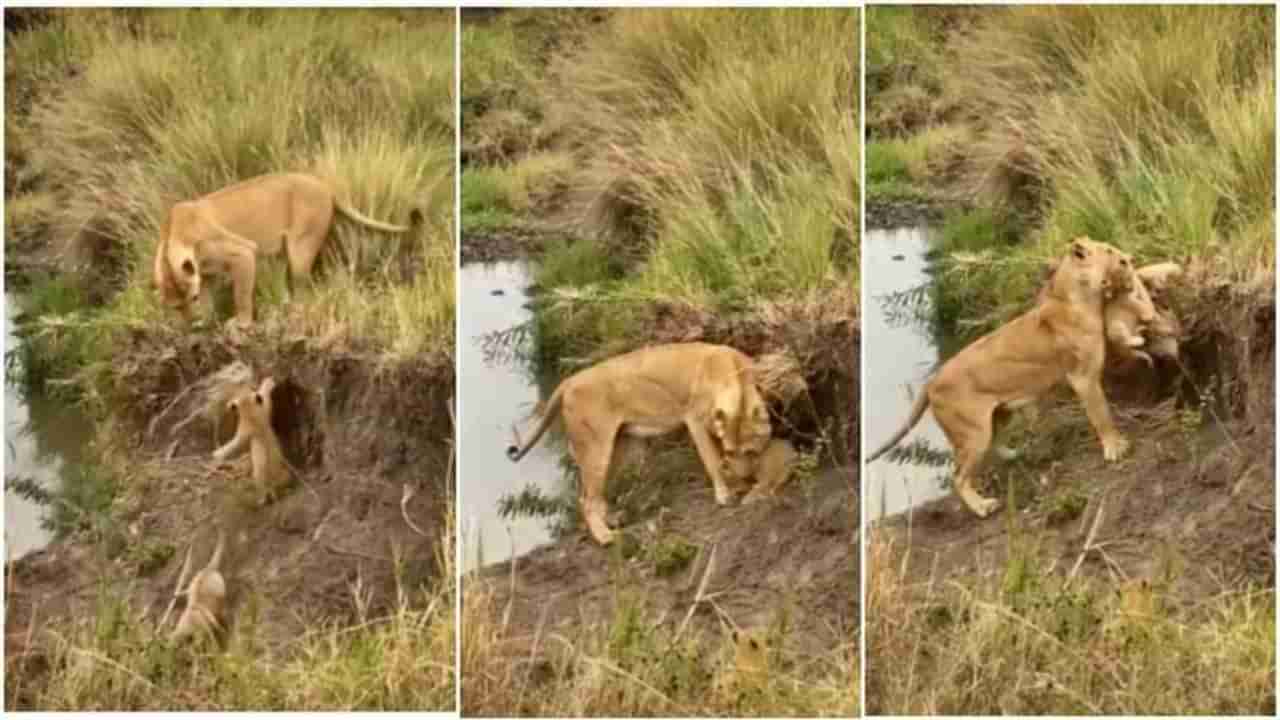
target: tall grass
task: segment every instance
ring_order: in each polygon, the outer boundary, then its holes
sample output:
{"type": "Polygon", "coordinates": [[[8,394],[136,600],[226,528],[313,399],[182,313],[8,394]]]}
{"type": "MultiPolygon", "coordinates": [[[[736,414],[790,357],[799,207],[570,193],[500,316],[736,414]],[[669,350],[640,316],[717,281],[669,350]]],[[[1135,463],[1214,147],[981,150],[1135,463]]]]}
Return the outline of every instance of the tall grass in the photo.
{"type": "Polygon", "coordinates": [[[1039,229],[1013,250],[1010,264],[973,264],[963,281],[981,290],[970,313],[994,323],[1017,310],[1019,301],[1033,295],[1037,274],[1020,271],[1059,254],[1067,239],[1083,233],[1133,253],[1142,262],[1210,257],[1214,278],[1251,286],[1273,286],[1275,161],[1274,10],[1267,7],[1098,7],[993,8],[970,32],[952,36],[948,47],[954,58],[943,71],[944,90],[974,134],[961,184],[977,202],[1040,221],[1039,229]]]}
{"type": "Polygon", "coordinates": [[[575,165],[566,175],[569,217],[586,239],[546,252],[540,283],[560,293],[548,330],[574,340],[575,352],[645,330],[644,322],[616,323],[608,319],[669,303],[704,312],[750,312],[769,301],[806,301],[817,296],[855,313],[859,232],[858,15],[854,10],[644,10],[615,11],[572,52],[554,55],[541,87],[543,124],[558,129],[560,146],[572,151],[575,165]],[[624,274],[596,275],[571,268],[581,261],[591,268],[616,263],[624,274]]]}
{"type": "Polygon", "coordinates": [[[1024,537],[1004,566],[957,579],[935,578],[915,583],[906,572],[908,551],[874,535],[867,556],[868,714],[944,715],[1185,715],[1189,714],[1268,715],[1274,713],[1275,622],[1273,589],[1257,588],[1222,593],[1188,607],[1159,583],[1115,585],[1045,573],[1032,540],[1024,537]]]}
{"type": "MultiPolygon", "coordinates": [[[[407,224],[415,208],[425,220],[407,239],[390,237],[339,220],[322,262],[319,299],[286,305],[268,291],[259,303],[259,319],[322,325],[320,303],[359,306],[361,311],[342,317],[352,335],[395,357],[430,351],[452,352],[453,16],[448,11],[314,10],[61,11],[46,27],[9,37],[7,64],[34,101],[29,112],[6,122],[7,154],[34,175],[32,189],[58,198],[47,220],[51,245],[77,247],[97,262],[91,281],[123,288],[97,316],[105,326],[174,322],[151,298],[150,266],[161,220],[170,205],[260,173],[291,170],[314,172],[332,181],[340,198],[371,216],[407,224]]],[[[284,263],[267,261],[262,284],[269,287],[284,263]]]]}

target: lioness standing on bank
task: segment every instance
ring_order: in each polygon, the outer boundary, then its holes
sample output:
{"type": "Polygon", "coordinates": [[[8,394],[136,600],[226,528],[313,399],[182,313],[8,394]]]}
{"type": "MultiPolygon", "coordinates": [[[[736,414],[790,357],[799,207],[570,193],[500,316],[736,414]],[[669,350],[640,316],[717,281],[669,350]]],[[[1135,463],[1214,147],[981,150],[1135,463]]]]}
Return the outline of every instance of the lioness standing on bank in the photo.
{"type": "Polygon", "coordinates": [[[1128,442],[1114,425],[1101,383],[1106,353],[1104,302],[1133,288],[1134,274],[1130,258],[1111,246],[1081,237],[1073,241],[1066,256],[1060,261],[1039,303],[1032,309],[972,343],[944,363],[917,398],[907,422],[867,459],[873,462],[900,441],[930,408],[952,447],[956,469],[953,482],[962,501],[981,518],[998,509],[1000,501],[980,495],[972,485],[992,440],[995,413],[1022,408],[1065,378],[1085,406],[1086,413],[1103,446],[1105,460],[1116,461],[1128,450],[1128,442]]]}
{"type": "Polygon", "coordinates": [[[654,437],[687,428],[714,488],[717,504],[726,505],[732,496],[723,474],[726,462],[737,478],[753,475],[759,455],[768,446],[772,431],[767,408],[759,391],[753,359],[730,347],[701,343],[684,343],[648,347],[607,360],[564,379],[540,410],[536,426],[529,439],[506,450],[511,461],[519,461],[539,440],[559,414],[563,418],[570,450],[580,470],[579,502],[589,531],[599,544],[608,545],[614,537],[605,520],[608,510],[605,487],[618,433],[638,437],[654,437]]]}
{"type": "Polygon", "coordinates": [[[170,210],[163,223],[155,254],[153,280],[161,301],[191,319],[193,306],[200,298],[202,274],[212,272],[228,273],[232,278],[236,323],[245,327],[253,322],[253,294],[255,289],[257,256],[286,253],[291,280],[307,280],[329,232],[335,211],[364,226],[389,233],[404,233],[410,228],[371,220],[337,199],[331,187],[317,177],[295,172],[262,175],[230,186],[193,201],[177,202],[170,210]]]}

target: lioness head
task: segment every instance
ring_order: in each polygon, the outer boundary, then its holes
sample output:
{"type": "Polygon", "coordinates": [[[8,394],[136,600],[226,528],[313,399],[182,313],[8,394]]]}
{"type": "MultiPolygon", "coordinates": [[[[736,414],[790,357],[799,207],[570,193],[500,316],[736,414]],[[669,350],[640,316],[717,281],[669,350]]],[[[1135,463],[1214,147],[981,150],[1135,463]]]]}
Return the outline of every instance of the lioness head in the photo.
{"type": "Polygon", "coordinates": [[[1047,288],[1048,294],[1059,300],[1069,302],[1103,302],[1133,289],[1135,278],[1131,258],[1108,244],[1093,241],[1087,237],[1082,236],[1073,240],[1067,252],[1054,269],[1047,288]]]}
{"type": "Polygon", "coordinates": [[[711,433],[720,442],[722,453],[722,470],[732,478],[742,480],[754,476],[762,453],[768,447],[772,432],[767,407],[757,391],[753,387],[744,402],[742,411],[733,416],[722,408],[715,409],[711,424],[711,433]]]}
{"type": "Polygon", "coordinates": [[[164,305],[178,311],[189,320],[192,316],[192,308],[199,298],[201,288],[199,263],[192,248],[169,242],[170,222],[167,218],[161,231],[161,237],[156,250],[153,269],[153,283],[160,302],[164,305]]]}

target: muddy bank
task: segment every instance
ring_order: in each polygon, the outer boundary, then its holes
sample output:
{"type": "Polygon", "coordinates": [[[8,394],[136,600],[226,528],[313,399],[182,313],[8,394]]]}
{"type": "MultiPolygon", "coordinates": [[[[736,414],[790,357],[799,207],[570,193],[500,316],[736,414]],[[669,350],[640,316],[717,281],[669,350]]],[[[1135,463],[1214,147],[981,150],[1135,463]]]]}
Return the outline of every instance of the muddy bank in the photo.
{"type": "MultiPolygon", "coordinates": [[[[500,614],[510,605],[509,624],[521,629],[518,646],[503,647],[504,652],[528,654],[536,630],[570,632],[610,623],[619,600],[631,592],[643,594],[650,622],[676,629],[692,607],[700,586],[740,628],[762,628],[779,619],[777,613],[789,613],[790,629],[786,649],[805,653],[824,652],[855,639],[858,625],[858,507],[859,485],[856,469],[845,467],[822,470],[815,477],[791,484],[778,498],[745,506],[719,507],[704,476],[670,489],[665,507],[646,517],[629,518],[624,528],[629,537],[617,550],[597,546],[583,532],[471,575],[464,583],[464,603],[470,593],[492,593],[500,614]],[[687,543],[694,550],[687,566],[674,573],[654,561],[654,548],[687,543]]],[[[699,603],[693,621],[708,630],[718,630],[718,614],[706,603],[699,603]]]]}
{"type": "Polygon", "coordinates": [[[940,202],[923,199],[886,199],[867,196],[864,216],[867,229],[887,229],[903,227],[932,226],[941,222],[948,207],[940,202]]]}
{"type": "MultiPolygon", "coordinates": [[[[452,500],[450,477],[452,366],[443,354],[390,363],[360,347],[325,347],[277,328],[263,328],[239,348],[218,334],[188,334],[172,330],[132,333],[116,373],[117,406],[109,448],[98,448],[109,468],[124,468],[110,516],[96,519],[90,532],[71,535],[6,567],[6,665],[9,676],[41,672],[46,623],[95,614],[100,593],[131,598],[142,638],[150,635],[169,604],[190,540],[195,539],[193,561],[201,566],[212,550],[215,525],[226,527],[232,536],[227,573],[232,602],[233,632],[250,632],[267,654],[286,653],[300,634],[322,620],[346,625],[360,616],[352,588],[359,583],[365,615],[374,618],[396,604],[397,581],[410,591],[439,582],[436,551],[452,500]],[[183,390],[238,359],[260,376],[271,375],[279,381],[272,420],[288,457],[302,477],[276,502],[260,508],[243,502],[243,488],[251,482],[248,454],[229,465],[217,465],[209,458],[218,440],[212,425],[199,419],[173,432],[201,401],[183,390]]],[[[6,698],[6,706],[22,705],[22,698],[6,698]]]]}
{"type": "Polygon", "coordinates": [[[1013,523],[1007,507],[987,519],[976,519],[951,495],[916,507],[913,516],[898,515],[876,524],[882,538],[891,539],[899,549],[911,548],[908,573],[915,581],[940,580],[1003,567],[1012,550],[1035,549],[1041,568],[1064,577],[1074,570],[1112,582],[1134,579],[1168,581],[1167,592],[1189,607],[1214,595],[1247,584],[1274,587],[1275,404],[1272,305],[1252,313],[1251,351],[1226,363],[1227,348],[1241,348],[1226,338],[1197,334],[1184,346],[1189,375],[1168,367],[1159,374],[1108,372],[1105,386],[1119,428],[1132,442],[1131,452],[1120,463],[1107,464],[1077,402],[1064,392],[1049,403],[1048,416],[1032,426],[1031,432],[1055,433],[1059,449],[1032,463],[989,461],[984,492],[1005,499],[1011,482],[1018,511],[1013,523]],[[1230,390],[1215,397],[1205,394],[1216,387],[1230,390]],[[1249,369],[1232,377],[1233,368],[1249,369]]]}
{"type": "Polygon", "coordinates": [[[508,260],[520,260],[535,259],[540,256],[548,243],[566,240],[572,241],[572,236],[564,231],[553,228],[526,224],[495,229],[477,230],[466,230],[461,234],[460,257],[462,263],[480,262],[484,263],[508,260]]]}

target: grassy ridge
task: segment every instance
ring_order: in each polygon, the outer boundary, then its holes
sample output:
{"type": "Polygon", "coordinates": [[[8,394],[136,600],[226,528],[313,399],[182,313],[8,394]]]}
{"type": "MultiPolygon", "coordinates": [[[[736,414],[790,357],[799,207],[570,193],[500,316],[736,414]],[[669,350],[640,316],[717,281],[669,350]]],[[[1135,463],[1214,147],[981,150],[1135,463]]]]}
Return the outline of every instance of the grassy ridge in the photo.
{"type": "Polygon", "coordinates": [[[535,54],[543,45],[509,29],[529,16],[516,14],[464,30],[464,53],[485,57],[478,67],[526,65],[504,58],[532,58],[518,94],[506,93],[479,70],[464,77],[464,106],[486,109],[464,123],[464,138],[490,153],[464,173],[464,226],[510,223],[535,214],[553,194],[566,206],[556,217],[584,238],[547,251],[539,277],[541,285],[561,291],[548,332],[580,351],[611,343],[634,343],[652,309],[663,303],[712,312],[748,312],[770,301],[830,302],[855,313],[859,232],[858,185],[858,14],[848,10],[645,10],[614,13],[584,34],[581,15],[560,21],[572,50],[546,57],[535,54]],[[522,144],[502,142],[504,127],[521,128],[522,144]],[[515,148],[509,156],[493,148],[515,148]]]}
{"type": "MultiPolygon", "coordinates": [[[[287,170],[312,171],[333,181],[340,197],[372,217],[407,223],[414,208],[424,212],[424,225],[406,238],[392,238],[339,220],[321,263],[323,277],[315,297],[288,305],[283,302],[283,262],[268,261],[259,280],[258,320],[288,322],[319,336],[342,324],[342,333],[397,358],[423,352],[452,352],[453,20],[449,12],[204,10],[192,12],[161,10],[121,12],[58,12],[51,23],[9,39],[7,101],[6,144],[8,165],[15,168],[7,210],[10,244],[26,233],[40,233],[53,248],[73,247],[94,263],[92,284],[121,289],[102,309],[85,309],[81,332],[108,336],[116,327],[175,322],[151,297],[151,261],[161,219],[173,201],[195,197],[256,174],[287,170]]],[[[112,343],[94,342],[83,345],[109,349],[112,343]]],[[[81,363],[110,360],[97,355],[81,363]]]]}
{"type": "Polygon", "coordinates": [[[1033,292],[1041,264],[1059,254],[1066,240],[1083,233],[1133,253],[1142,263],[1199,256],[1213,257],[1208,276],[1250,285],[1274,283],[1274,14],[1271,8],[1023,7],[955,17],[923,9],[874,9],[869,17],[869,43],[887,48],[869,53],[912,72],[882,71],[879,90],[868,97],[869,115],[877,118],[880,135],[868,152],[889,179],[945,188],[965,200],[995,211],[994,223],[1036,224],[1017,245],[993,249],[962,238],[941,248],[955,252],[942,261],[960,279],[943,282],[979,328],[1008,319],[1033,292]],[[964,21],[967,32],[947,33],[947,26],[964,21]]]}

